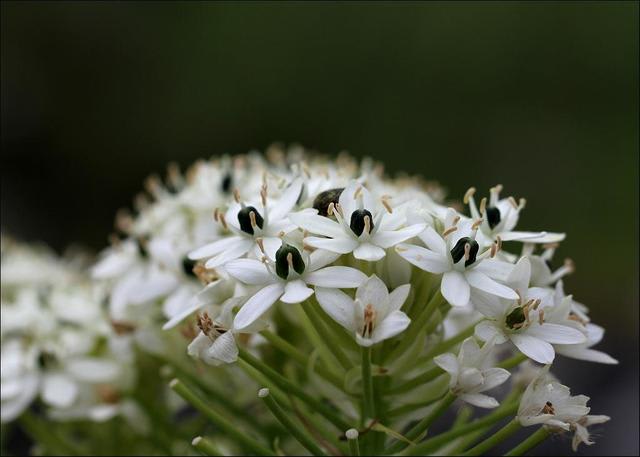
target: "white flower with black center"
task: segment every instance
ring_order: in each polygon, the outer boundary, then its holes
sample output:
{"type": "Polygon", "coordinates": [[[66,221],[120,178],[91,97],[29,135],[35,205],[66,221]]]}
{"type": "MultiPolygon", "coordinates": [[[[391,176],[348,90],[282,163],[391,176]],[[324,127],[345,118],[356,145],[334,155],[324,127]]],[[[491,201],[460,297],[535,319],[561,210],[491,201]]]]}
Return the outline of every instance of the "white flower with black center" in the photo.
{"type": "Polygon", "coordinates": [[[500,344],[510,341],[525,355],[537,362],[545,364],[552,363],[555,357],[554,344],[570,345],[583,343],[587,341],[583,332],[575,328],[572,323],[561,324],[548,322],[545,318],[545,309],[552,307],[554,303],[549,303],[549,295],[547,289],[533,288],[528,288],[531,268],[528,258],[524,257],[517,264],[506,282],[518,293],[518,300],[507,300],[484,293],[478,293],[474,295],[474,303],[478,311],[488,318],[477,325],[475,329],[476,336],[485,341],[495,339],[496,344],[500,344]],[[544,300],[548,301],[541,306],[544,300]]]}
{"type": "Polygon", "coordinates": [[[339,290],[322,287],[316,287],[316,297],[323,310],[333,319],[353,334],[356,341],[361,346],[368,347],[399,334],[408,327],[410,320],[400,309],[407,298],[410,290],[410,285],[406,284],[398,287],[389,293],[386,285],[375,275],[371,275],[357,290],[354,299],[339,290]]]}
{"type": "Polygon", "coordinates": [[[244,256],[254,248],[257,256],[257,240],[261,240],[266,252],[273,256],[281,243],[281,238],[297,228],[289,220],[289,214],[299,199],[302,188],[302,183],[301,179],[296,179],[283,191],[281,197],[273,201],[269,198],[266,184],[262,189],[259,203],[246,203],[241,200],[239,192],[235,193],[235,203],[231,204],[225,213],[215,211],[215,217],[225,228],[232,232],[232,236],[227,236],[192,251],[188,257],[194,260],[207,259],[205,267],[211,269],[224,265],[230,261],[244,256]]]}
{"type": "Polygon", "coordinates": [[[305,250],[301,251],[293,245],[282,243],[281,247],[275,252],[275,259],[271,259],[265,254],[262,262],[254,259],[237,259],[226,264],[225,268],[231,276],[244,283],[250,285],[262,286],[258,291],[246,301],[236,316],[234,322],[234,328],[241,330],[247,328],[261,316],[278,300],[284,303],[300,303],[310,297],[314,292],[308,285],[332,288],[356,288],[366,280],[366,275],[358,270],[350,267],[340,266],[326,266],[335,261],[339,255],[327,251],[317,250],[309,255],[305,250]]]}
{"type": "Polygon", "coordinates": [[[474,338],[470,337],[463,342],[457,357],[451,353],[442,354],[434,358],[434,362],[450,375],[450,390],[460,399],[475,406],[483,408],[494,408],[500,405],[495,398],[481,393],[501,385],[509,378],[510,374],[507,370],[488,366],[491,362],[491,353],[494,347],[494,341],[488,341],[480,348],[474,338]]]}
{"type": "Polygon", "coordinates": [[[442,274],[441,291],[445,299],[453,306],[464,306],[469,303],[472,289],[477,289],[503,298],[514,299],[518,296],[512,289],[496,281],[494,277],[504,278],[513,267],[511,264],[494,259],[487,259],[494,256],[499,248],[499,244],[494,244],[483,252],[479,253],[480,247],[476,240],[478,221],[463,220],[453,209],[449,209],[446,215],[443,234],[438,234],[433,227],[428,227],[418,235],[426,247],[408,244],[401,244],[395,247],[398,254],[411,263],[421,269],[436,274],[442,274]]]}
{"type": "Polygon", "coordinates": [[[479,238],[483,244],[489,245],[499,238],[503,241],[525,241],[529,243],[549,243],[563,241],[565,234],[557,233],[514,231],[518,221],[520,212],[525,206],[526,202],[523,198],[518,202],[512,197],[500,199],[499,195],[502,190],[502,186],[498,185],[490,189],[490,197],[488,203],[486,198],[482,198],[479,209],[474,200],[475,188],[470,188],[465,195],[464,203],[469,205],[471,217],[482,221],[479,227],[481,234],[479,238]]]}
{"type": "Polygon", "coordinates": [[[368,190],[359,182],[353,181],[344,189],[331,189],[320,194],[314,201],[314,208],[290,215],[291,221],[309,233],[322,236],[309,236],[304,239],[305,244],[319,249],[323,249],[340,254],[352,253],[357,260],[377,261],[385,257],[385,249],[412,238],[425,229],[425,224],[419,223],[407,226],[404,211],[392,208],[388,199],[382,198],[380,202],[375,201],[368,190]]]}

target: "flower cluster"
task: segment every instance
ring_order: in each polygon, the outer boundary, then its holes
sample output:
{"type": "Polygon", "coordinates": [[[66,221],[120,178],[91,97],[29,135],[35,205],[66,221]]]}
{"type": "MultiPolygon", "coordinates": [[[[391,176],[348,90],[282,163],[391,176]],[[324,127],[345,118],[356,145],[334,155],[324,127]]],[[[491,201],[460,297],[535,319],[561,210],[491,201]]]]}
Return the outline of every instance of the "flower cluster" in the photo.
{"type": "MultiPolygon", "coordinates": [[[[444,192],[437,184],[410,177],[387,178],[381,165],[365,160],[359,163],[344,154],[333,160],[292,147],[288,151],[274,146],[264,156],[257,153],[198,162],[183,175],[172,165],[165,181],[153,175],[146,182],[146,192],[135,198],[135,212],[120,211],[110,245],[90,269],[91,281],[78,269],[27,251],[17,254],[3,244],[2,347],[2,420],[12,420],[38,395],[59,414],[105,419],[125,404],[117,400],[107,414],[99,387],[107,384],[113,393],[126,392],[140,353],[161,359],[184,376],[170,385],[189,404],[203,411],[182,378],[201,379],[209,369],[234,374],[218,386],[247,402],[251,381],[270,388],[260,398],[307,451],[343,454],[344,436],[350,444],[361,442],[367,452],[435,452],[442,448],[436,437],[417,443],[432,422],[455,400],[481,408],[508,408],[520,404],[516,419],[522,425],[544,424],[547,431],[574,431],[574,450],[579,442],[590,444],[587,426],[605,421],[607,416],[590,416],[584,396],[570,397],[568,388],[551,379],[547,369],[557,355],[601,363],[617,363],[611,356],[591,348],[603,338],[604,329],[590,322],[587,307],[565,293],[562,278],[574,270],[571,260],[554,269],[552,261],[564,233],[516,230],[526,200],[502,196],[502,186],[495,186],[477,203],[474,187],[464,195],[464,206],[444,202],[444,192]],[[529,360],[547,366],[523,393],[516,381],[502,404],[495,398],[515,367],[529,360]],[[322,434],[308,417],[303,428],[287,421],[287,411],[304,418],[306,409],[340,430],[322,434]],[[286,358],[275,362],[271,346],[286,358]],[[34,270],[52,272],[33,279],[34,270]],[[288,394],[305,404],[301,411],[288,394]],[[186,353],[195,363],[179,360],[186,353]]],[[[259,453],[272,451],[230,432],[215,444],[259,453]]],[[[198,438],[193,445],[212,453],[214,443],[198,438]]],[[[475,443],[453,440],[462,452],[475,443]]],[[[228,425],[216,418],[219,429],[228,425]]]]}

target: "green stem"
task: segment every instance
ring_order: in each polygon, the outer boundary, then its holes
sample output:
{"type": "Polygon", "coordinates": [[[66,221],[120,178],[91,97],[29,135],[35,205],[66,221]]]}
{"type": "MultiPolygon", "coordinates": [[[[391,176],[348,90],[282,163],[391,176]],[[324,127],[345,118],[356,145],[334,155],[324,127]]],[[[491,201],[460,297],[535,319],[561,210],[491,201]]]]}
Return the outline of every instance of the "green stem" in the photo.
{"type": "MultiPolygon", "coordinates": [[[[259,333],[266,338],[271,344],[286,355],[290,357],[303,367],[306,367],[309,359],[309,357],[278,335],[268,331],[263,331],[259,333]]],[[[332,384],[342,390],[344,387],[343,383],[339,377],[325,368],[323,365],[315,364],[314,368],[317,373],[332,384]]]]}
{"type": "Polygon", "coordinates": [[[336,341],[336,337],[333,333],[329,331],[316,312],[316,311],[311,302],[307,301],[301,304],[301,306],[311,324],[331,353],[338,361],[344,370],[348,370],[354,367],[352,363],[339,346],[336,341]]]}
{"type": "Polygon", "coordinates": [[[356,342],[354,337],[350,334],[339,324],[335,321],[322,309],[314,295],[308,299],[309,304],[315,313],[331,332],[334,337],[338,339],[337,344],[341,347],[354,352],[358,351],[360,347],[356,342]]]}
{"type": "MultiPolygon", "coordinates": [[[[435,408],[417,424],[405,434],[406,438],[411,441],[417,440],[425,433],[435,420],[441,416],[446,411],[456,398],[456,396],[450,392],[435,406],[435,408]]],[[[408,443],[401,441],[398,441],[388,448],[385,454],[392,455],[401,451],[407,447],[408,443]]]]}
{"type": "Polygon", "coordinates": [[[22,427],[33,439],[37,443],[41,445],[54,455],[78,455],[77,451],[72,445],[56,434],[49,424],[45,422],[40,418],[27,411],[20,416],[19,420],[22,427]]]}
{"type": "Polygon", "coordinates": [[[505,405],[505,403],[499,408],[487,415],[470,423],[453,430],[436,435],[409,449],[404,453],[407,455],[425,455],[439,448],[449,442],[459,437],[463,436],[499,421],[515,413],[518,408],[518,401],[513,401],[505,405]]]}
{"type": "Polygon", "coordinates": [[[404,404],[388,411],[387,415],[391,417],[396,417],[400,416],[404,414],[410,413],[420,408],[424,408],[429,406],[440,400],[441,400],[442,397],[434,398],[427,401],[420,402],[416,402],[404,404]]]}
{"type": "Polygon", "coordinates": [[[391,395],[405,392],[419,386],[421,386],[435,379],[440,375],[444,374],[444,370],[437,366],[428,370],[422,374],[397,386],[393,387],[387,391],[387,394],[391,395]]]}
{"type": "Polygon", "coordinates": [[[529,358],[523,354],[519,353],[501,362],[497,366],[504,369],[509,370],[516,367],[529,358]]]}
{"type": "Polygon", "coordinates": [[[313,440],[303,429],[298,426],[298,423],[293,421],[282,409],[276,401],[270,394],[269,389],[264,388],[259,391],[258,395],[264,402],[274,416],[295,439],[313,455],[318,456],[322,456],[326,455],[316,444],[313,440]]]}
{"type": "Polygon", "coordinates": [[[444,299],[440,291],[438,290],[425,307],[419,313],[417,318],[413,320],[404,334],[398,345],[390,352],[386,358],[385,362],[393,361],[401,357],[405,352],[414,342],[419,332],[423,328],[439,305],[444,299]]]}
{"type": "Polygon", "coordinates": [[[543,426],[538,429],[537,431],[532,434],[524,441],[503,455],[508,456],[519,456],[523,455],[527,452],[534,448],[548,438],[550,434],[547,429],[543,426]]]}
{"type": "Polygon", "coordinates": [[[242,348],[239,348],[239,358],[244,361],[260,372],[279,388],[286,392],[296,396],[309,405],[313,411],[320,413],[340,430],[350,429],[350,425],[337,414],[334,410],[318,399],[308,394],[301,388],[297,385],[293,383],[242,348]]]}
{"type": "Polygon", "coordinates": [[[373,384],[371,373],[371,347],[363,347],[361,352],[362,354],[362,376],[363,398],[363,413],[362,422],[365,423],[367,419],[373,419],[375,415],[373,384]]]}
{"type": "Polygon", "coordinates": [[[238,429],[235,425],[231,424],[226,418],[211,408],[188,387],[182,382],[176,378],[169,383],[170,388],[173,390],[186,401],[202,413],[234,441],[258,455],[265,455],[272,456],[276,454],[272,451],[238,429]]]}
{"type": "Polygon", "coordinates": [[[203,454],[209,456],[220,456],[225,455],[221,451],[216,448],[208,439],[199,436],[194,438],[192,442],[193,447],[203,454]]]}
{"type": "Polygon", "coordinates": [[[515,419],[513,419],[503,427],[488,438],[478,444],[463,454],[466,456],[480,456],[500,443],[518,431],[521,427],[520,423],[515,419]]]}
{"type": "Polygon", "coordinates": [[[300,303],[296,308],[301,324],[304,329],[307,336],[311,341],[314,348],[317,349],[320,357],[330,371],[334,373],[340,373],[341,371],[340,364],[327,345],[325,340],[320,336],[305,307],[305,303],[300,303]]]}
{"type": "Polygon", "coordinates": [[[349,444],[350,454],[352,456],[360,456],[359,439],[358,440],[359,434],[356,429],[349,429],[345,434],[347,438],[349,444]]]}
{"type": "Polygon", "coordinates": [[[437,344],[422,357],[424,359],[433,359],[434,357],[443,353],[455,346],[474,334],[475,328],[478,323],[478,321],[461,332],[454,336],[437,344]]]}

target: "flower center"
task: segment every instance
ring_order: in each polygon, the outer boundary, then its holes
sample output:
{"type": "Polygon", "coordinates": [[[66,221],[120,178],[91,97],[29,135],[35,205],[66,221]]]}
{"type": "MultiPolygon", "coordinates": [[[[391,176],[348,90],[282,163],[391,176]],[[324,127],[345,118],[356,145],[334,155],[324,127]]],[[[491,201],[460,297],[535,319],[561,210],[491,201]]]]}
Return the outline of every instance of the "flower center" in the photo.
{"type": "Polygon", "coordinates": [[[206,335],[210,338],[214,340],[221,335],[227,332],[227,329],[218,324],[211,319],[207,312],[203,312],[202,314],[198,315],[197,320],[197,325],[200,330],[206,335]]]}
{"type": "Polygon", "coordinates": [[[299,251],[294,247],[288,244],[284,244],[276,251],[276,274],[283,279],[287,279],[291,270],[292,269],[300,275],[305,271],[305,264],[299,251]]]}
{"type": "Polygon", "coordinates": [[[256,226],[262,229],[264,224],[264,219],[256,209],[252,206],[244,206],[238,213],[238,221],[240,225],[241,230],[251,235],[254,235],[254,230],[256,226]]]}
{"type": "Polygon", "coordinates": [[[491,229],[495,228],[500,222],[501,220],[501,215],[499,209],[496,207],[489,207],[487,208],[486,209],[486,215],[488,224],[491,229]]]}
{"type": "Polygon", "coordinates": [[[547,401],[544,406],[542,410],[542,413],[545,414],[550,414],[555,415],[555,410],[552,403],[549,401],[547,401]]]}
{"type": "Polygon", "coordinates": [[[365,209],[358,209],[352,212],[350,223],[350,227],[352,231],[357,235],[355,236],[359,236],[366,230],[369,235],[374,228],[374,226],[372,219],[372,213],[365,209]]]}
{"type": "Polygon", "coordinates": [[[514,329],[518,329],[522,327],[526,320],[526,315],[523,307],[517,307],[507,315],[506,320],[506,324],[508,328],[514,329]]]}
{"type": "Polygon", "coordinates": [[[465,267],[466,267],[472,264],[476,261],[477,254],[479,250],[479,246],[476,241],[468,237],[462,237],[450,251],[454,264],[458,263],[464,256],[465,260],[465,267]]]}
{"type": "Polygon", "coordinates": [[[318,214],[322,216],[328,217],[329,215],[328,209],[330,204],[333,203],[335,207],[339,203],[339,198],[344,189],[345,188],[334,188],[322,192],[316,196],[314,200],[312,205],[314,209],[318,210],[318,214]]]}
{"type": "Polygon", "coordinates": [[[194,267],[195,267],[197,263],[195,260],[191,260],[188,256],[184,256],[182,260],[182,267],[184,272],[187,276],[196,277],[196,275],[194,271],[194,267]]]}
{"type": "Polygon", "coordinates": [[[364,323],[361,335],[365,338],[370,338],[372,335],[375,326],[376,312],[372,304],[367,304],[364,311],[364,323]]]}

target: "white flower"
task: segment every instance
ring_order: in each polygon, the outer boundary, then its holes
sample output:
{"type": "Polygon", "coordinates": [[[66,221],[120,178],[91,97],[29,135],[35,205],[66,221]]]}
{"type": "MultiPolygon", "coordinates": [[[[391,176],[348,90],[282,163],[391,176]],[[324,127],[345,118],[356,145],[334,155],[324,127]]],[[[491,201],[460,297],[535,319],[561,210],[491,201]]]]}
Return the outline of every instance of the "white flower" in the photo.
{"type": "Polygon", "coordinates": [[[274,259],[268,259],[266,255],[263,262],[252,259],[238,259],[227,263],[225,267],[229,275],[246,284],[263,287],[246,301],[236,316],[234,322],[234,327],[241,330],[249,326],[261,316],[278,300],[287,303],[299,303],[310,297],[314,291],[307,285],[335,288],[351,288],[359,286],[366,280],[366,275],[354,268],[342,266],[334,266],[324,267],[336,259],[338,255],[327,251],[317,250],[309,255],[303,250],[302,255],[296,247],[283,243],[276,253],[274,259]]]}
{"type": "Polygon", "coordinates": [[[292,214],[289,218],[302,229],[322,237],[313,236],[303,239],[306,244],[315,248],[324,249],[340,254],[352,253],[356,259],[375,261],[382,259],[385,255],[385,249],[392,247],[415,236],[425,228],[425,224],[419,223],[403,227],[407,219],[401,210],[393,210],[385,198],[379,205],[375,202],[366,188],[356,181],[352,181],[341,193],[338,188],[322,205],[321,209],[308,210],[292,214]],[[339,191],[339,198],[336,206],[335,198],[339,191]],[[326,216],[335,216],[336,221],[326,216]]]}
{"type": "Polygon", "coordinates": [[[302,181],[298,178],[286,188],[278,200],[272,201],[268,198],[267,187],[263,187],[260,196],[260,203],[252,203],[246,204],[240,200],[240,196],[236,192],[236,202],[230,206],[224,215],[216,212],[216,217],[224,227],[229,229],[235,235],[225,237],[192,251],[189,255],[192,260],[207,259],[206,268],[216,268],[245,255],[257,246],[256,241],[260,239],[268,255],[273,255],[280,245],[282,237],[296,228],[289,220],[289,213],[296,204],[302,189],[302,181]]]}
{"type": "Polygon", "coordinates": [[[519,219],[519,213],[525,206],[526,201],[522,198],[518,204],[513,197],[499,199],[499,195],[502,190],[502,186],[498,185],[490,189],[490,199],[482,198],[479,210],[474,200],[475,188],[470,188],[465,195],[464,202],[469,204],[471,215],[475,220],[482,219],[480,230],[482,243],[488,245],[500,238],[503,241],[525,241],[529,243],[549,243],[562,241],[566,234],[558,233],[513,231],[519,219]]]}
{"type": "Polygon", "coordinates": [[[542,424],[563,429],[569,431],[572,424],[588,414],[591,409],[585,405],[590,398],[583,395],[571,396],[569,388],[561,384],[548,374],[548,365],[540,373],[528,386],[522,396],[516,418],[524,426],[542,424]]]}
{"type": "Polygon", "coordinates": [[[575,432],[572,441],[572,448],[575,453],[577,451],[579,444],[583,443],[587,445],[591,445],[595,443],[590,440],[590,436],[587,427],[593,425],[605,423],[610,420],[610,417],[605,415],[586,415],[575,422],[571,424],[571,429],[575,432]]]}
{"type": "Polygon", "coordinates": [[[552,362],[556,356],[552,344],[577,344],[586,342],[585,334],[572,326],[545,322],[545,309],[548,305],[540,306],[544,298],[549,298],[546,289],[532,288],[527,288],[530,276],[530,264],[528,258],[524,257],[518,262],[507,281],[519,294],[518,300],[504,300],[488,294],[477,293],[474,298],[474,302],[478,310],[489,319],[481,322],[475,327],[475,334],[481,339],[486,341],[495,338],[496,344],[501,344],[507,341],[512,341],[523,354],[540,363],[547,364],[552,362]]]}
{"type": "Polygon", "coordinates": [[[496,399],[481,393],[502,384],[509,378],[510,374],[507,370],[501,368],[487,367],[494,345],[493,341],[486,342],[481,349],[474,338],[470,337],[463,342],[457,357],[451,353],[442,354],[434,358],[434,362],[450,375],[450,381],[449,386],[452,392],[462,400],[475,406],[483,408],[494,408],[500,405],[496,399]]]}
{"type": "Polygon", "coordinates": [[[410,320],[400,309],[407,298],[410,290],[410,284],[402,285],[389,294],[386,285],[377,277],[373,275],[357,289],[354,300],[339,290],[321,287],[316,287],[316,296],[319,304],[329,316],[353,334],[358,344],[367,347],[389,338],[396,336],[408,327],[410,320]]]}
{"type": "Polygon", "coordinates": [[[427,248],[415,245],[401,244],[396,247],[396,251],[409,262],[421,269],[436,274],[442,274],[441,289],[442,294],[449,303],[455,306],[466,306],[469,302],[472,288],[505,298],[516,299],[517,295],[512,289],[496,281],[492,277],[504,277],[512,269],[512,265],[493,259],[484,260],[489,256],[495,255],[497,249],[495,245],[479,254],[479,245],[475,240],[477,229],[477,224],[470,220],[460,221],[460,217],[453,209],[449,209],[445,221],[443,236],[439,235],[432,227],[428,227],[418,235],[427,248]]]}

